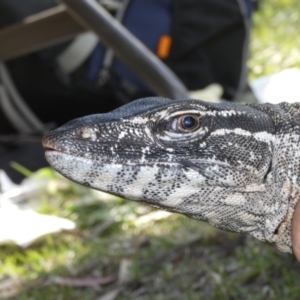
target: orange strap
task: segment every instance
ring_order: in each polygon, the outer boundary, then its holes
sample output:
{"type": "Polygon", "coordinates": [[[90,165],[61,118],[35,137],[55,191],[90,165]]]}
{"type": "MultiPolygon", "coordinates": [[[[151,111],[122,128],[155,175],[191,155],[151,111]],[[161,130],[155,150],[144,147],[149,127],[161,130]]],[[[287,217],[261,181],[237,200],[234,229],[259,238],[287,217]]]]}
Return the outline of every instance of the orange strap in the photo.
{"type": "Polygon", "coordinates": [[[172,39],[171,37],[167,35],[164,35],[160,37],[158,44],[157,52],[157,56],[161,58],[161,59],[165,59],[168,58],[171,49],[172,39]]]}

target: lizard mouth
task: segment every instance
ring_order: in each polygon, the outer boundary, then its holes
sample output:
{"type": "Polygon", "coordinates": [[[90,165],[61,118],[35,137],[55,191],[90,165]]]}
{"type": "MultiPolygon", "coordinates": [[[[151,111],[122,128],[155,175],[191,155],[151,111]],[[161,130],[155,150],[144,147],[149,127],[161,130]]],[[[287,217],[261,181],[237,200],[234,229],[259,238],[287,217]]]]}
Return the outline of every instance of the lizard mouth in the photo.
{"type": "Polygon", "coordinates": [[[52,143],[46,138],[43,138],[42,143],[44,148],[46,152],[46,153],[55,152],[64,152],[61,149],[52,143]]]}
{"type": "Polygon", "coordinates": [[[43,148],[45,148],[45,151],[49,152],[58,151],[58,150],[53,147],[47,147],[49,146],[43,148]]]}

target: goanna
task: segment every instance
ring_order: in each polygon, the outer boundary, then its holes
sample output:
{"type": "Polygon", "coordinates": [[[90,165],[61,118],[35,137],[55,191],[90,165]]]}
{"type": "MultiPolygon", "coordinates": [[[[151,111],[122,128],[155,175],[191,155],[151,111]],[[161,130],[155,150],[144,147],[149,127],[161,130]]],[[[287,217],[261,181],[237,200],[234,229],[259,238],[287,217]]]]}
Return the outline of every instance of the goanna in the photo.
{"type": "Polygon", "coordinates": [[[132,102],[109,113],[88,116],[73,120],[46,135],[43,140],[43,144],[46,149],[46,157],[51,166],[69,179],[87,186],[136,201],[144,202],[154,207],[183,214],[195,219],[206,221],[220,229],[250,234],[258,239],[275,245],[279,250],[292,253],[291,232],[291,222],[300,191],[300,103],[291,104],[283,103],[276,105],[267,104],[241,105],[230,103],[208,103],[196,100],[172,100],[161,98],[146,98],[132,102]]]}

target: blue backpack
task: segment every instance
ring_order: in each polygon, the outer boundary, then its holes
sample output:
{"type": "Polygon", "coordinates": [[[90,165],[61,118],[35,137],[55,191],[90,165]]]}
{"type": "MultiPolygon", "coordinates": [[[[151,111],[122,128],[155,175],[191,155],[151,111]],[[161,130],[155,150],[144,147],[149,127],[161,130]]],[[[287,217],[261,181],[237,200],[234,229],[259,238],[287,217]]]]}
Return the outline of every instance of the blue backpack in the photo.
{"type": "MultiPolygon", "coordinates": [[[[254,1],[247,0],[108,0],[98,0],[102,5],[167,65],[173,70],[189,90],[201,89],[212,83],[219,83],[224,89],[223,98],[231,101],[237,99],[246,85],[246,63],[248,56],[248,48],[251,14],[254,8],[254,1]]],[[[98,39],[87,33],[70,41],[6,62],[4,66],[8,75],[29,109],[44,123],[54,122],[57,126],[75,117],[98,112],[105,112],[139,97],[153,96],[153,92],[128,68],[116,58],[111,50],[104,47],[98,39]],[[70,52],[77,48],[77,53],[70,62],[70,52]]],[[[39,12],[57,5],[55,0],[0,0],[0,29],[20,20],[29,15],[39,12]]],[[[0,105],[0,133],[11,133],[16,131],[14,124],[0,105]]],[[[22,116],[22,111],[17,112],[22,116]]]]}

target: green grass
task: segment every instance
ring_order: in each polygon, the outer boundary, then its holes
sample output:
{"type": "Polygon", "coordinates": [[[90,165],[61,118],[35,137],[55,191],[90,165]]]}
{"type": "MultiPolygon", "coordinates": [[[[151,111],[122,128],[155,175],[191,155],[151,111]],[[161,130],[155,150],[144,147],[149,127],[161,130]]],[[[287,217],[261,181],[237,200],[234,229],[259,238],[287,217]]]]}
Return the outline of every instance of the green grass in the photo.
{"type": "MultiPolygon", "coordinates": [[[[53,190],[57,179],[54,174],[51,183],[52,191],[46,194],[48,203],[43,203],[41,210],[75,220],[79,228],[74,232],[48,236],[26,250],[13,246],[2,247],[0,253],[0,277],[22,279],[13,299],[95,299],[117,286],[113,283],[99,287],[62,286],[52,281],[55,277],[84,279],[104,277],[118,274],[120,266],[125,259],[131,264],[127,271],[127,282],[122,285],[118,299],[298,299],[300,291],[299,278],[300,266],[291,255],[283,254],[273,248],[250,237],[219,231],[206,224],[174,214],[162,220],[151,221],[137,225],[136,221],[140,216],[148,214],[151,210],[134,203],[117,198],[101,196],[101,201],[98,195],[91,191],[59,178],[60,189],[53,190]],[[97,226],[113,219],[117,220],[99,234],[97,226]],[[53,201],[55,196],[55,207],[51,205],[53,201]]],[[[46,169],[43,173],[51,174],[52,170],[46,169]]]]}
{"type": "MultiPolygon", "coordinates": [[[[62,285],[57,282],[57,277],[78,279],[99,278],[118,275],[122,265],[126,271],[125,282],[120,285],[120,291],[116,299],[174,300],[213,299],[299,299],[300,291],[300,265],[292,255],[282,254],[270,246],[259,242],[252,237],[218,231],[206,224],[174,214],[167,218],[137,224],[136,219],[153,211],[147,207],[103,194],[99,194],[63,179],[48,168],[40,171],[38,176],[49,179],[48,189],[40,197],[40,212],[66,217],[76,222],[78,227],[74,232],[66,232],[45,237],[26,250],[10,245],[0,247],[0,299],[26,299],[39,300],[96,299],[117,288],[116,282],[92,287],[82,287],[74,285],[62,285]],[[9,283],[5,289],[4,282],[9,283]]],[[[254,18],[254,26],[249,65],[250,78],[254,78],[272,73],[288,67],[300,67],[300,2],[296,0],[264,0],[259,11],[254,18]]]]}
{"type": "Polygon", "coordinates": [[[252,40],[251,47],[251,57],[248,65],[251,79],[274,73],[286,68],[296,67],[300,68],[300,33],[299,29],[300,23],[300,1],[296,0],[262,0],[261,3],[260,11],[254,15],[252,40]]]}

